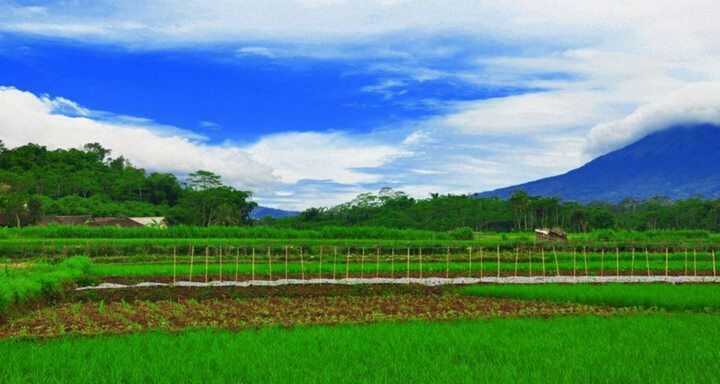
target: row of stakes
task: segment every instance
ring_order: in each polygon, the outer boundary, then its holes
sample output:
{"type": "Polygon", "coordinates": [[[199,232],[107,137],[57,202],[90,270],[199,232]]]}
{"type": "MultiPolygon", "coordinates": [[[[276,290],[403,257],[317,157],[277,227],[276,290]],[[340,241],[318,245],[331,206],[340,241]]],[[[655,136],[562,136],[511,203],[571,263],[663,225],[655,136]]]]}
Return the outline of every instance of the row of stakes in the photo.
{"type": "MultiPolygon", "coordinates": [[[[256,250],[253,246],[251,253],[251,280],[256,281],[256,250]]],[[[193,273],[195,253],[195,247],[191,246],[190,250],[189,281],[193,282],[193,273]]],[[[210,254],[209,247],[205,247],[205,283],[209,282],[209,266],[210,254]]],[[[177,249],[173,246],[173,283],[177,283],[177,249]]],[[[273,279],[271,247],[267,247],[268,274],[269,280],[273,279]]],[[[406,266],[406,278],[410,279],[411,251],[409,247],[405,258],[406,266]]],[[[418,249],[419,277],[423,279],[423,262],[422,247],[418,249]]],[[[332,279],[337,279],[337,247],[334,247],[332,279]]],[[[501,278],[501,255],[499,245],[496,249],[497,261],[497,272],[496,277],[501,278]]],[[[345,279],[350,277],[350,248],[345,258],[345,279]]],[[[235,272],[234,281],[237,282],[239,277],[239,264],[240,252],[238,248],[235,259],[235,272]]],[[[472,277],[473,250],[469,247],[468,262],[468,277],[472,277]]],[[[391,278],[395,278],[395,250],[393,249],[390,257],[391,265],[390,272],[391,278]]],[[[557,252],[553,246],[552,251],[555,263],[556,276],[561,276],[557,252]]],[[[289,275],[289,256],[288,247],[285,247],[285,280],[289,275]]],[[[448,249],[445,260],[446,264],[445,277],[450,278],[450,249],[448,249]]],[[[616,275],[620,277],[620,257],[619,249],[615,249],[616,275]]],[[[304,259],[301,247],[299,253],[301,272],[301,280],[305,280],[304,259]]],[[[514,277],[518,277],[518,265],[520,257],[519,248],[516,248],[515,256],[514,277]]],[[[542,277],[546,277],[545,251],[541,248],[541,259],[542,277]]],[[[645,256],[647,276],[651,276],[650,255],[646,248],[645,256]]],[[[377,248],[376,261],[376,277],[379,277],[381,252],[380,248],[377,248]]],[[[633,248],[631,255],[631,276],[635,276],[635,268],[636,252],[633,248]]],[[[665,276],[669,277],[669,251],[666,247],[665,254],[665,276]]],[[[584,270],[585,276],[589,276],[587,252],[583,249],[584,270]]],[[[483,260],[483,252],[482,247],[479,252],[480,270],[480,278],[484,277],[483,260]]],[[[693,249],[693,275],[697,277],[697,251],[693,249]]],[[[320,247],[319,260],[319,277],[322,278],[323,247],[320,247]]],[[[715,252],[712,250],[712,276],[717,277],[715,252]]],[[[360,278],[364,278],[365,247],[363,248],[361,258],[361,274],[360,278]]],[[[574,250],[573,255],[573,277],[577,276],[577,256],[574,250]]],[[[219,278],[223,282],[222,257],[222,246],[219,250],[220,265],[219,278]]],[[[604,276],[605,272],[604,268],[605,250],[602,250],[600,275],[604,276]]],[[[688,251],[685,250],[685,275],[688,275],[688,251]]],[[[530,276],[532,276],[532,257],[528,257],[530,276]]]]}

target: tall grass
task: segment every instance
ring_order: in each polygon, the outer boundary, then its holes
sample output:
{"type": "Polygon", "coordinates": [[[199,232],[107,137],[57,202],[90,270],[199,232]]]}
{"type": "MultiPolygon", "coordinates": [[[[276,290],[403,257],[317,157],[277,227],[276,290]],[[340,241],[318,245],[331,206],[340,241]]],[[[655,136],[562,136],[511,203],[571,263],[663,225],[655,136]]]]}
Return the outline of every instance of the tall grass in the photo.
{"type": "Polygon", "coordinates": [[[74,257],[65,260],[56,265],[52,265],[43,263],[24,266],[12,266],[5,264],[0,272],[0,320],[8,316],[12,306],[16,306],[35,299],[46,298],[62,293],[63,285],[72,283],[88,276],[92,265],[88,257],[74,257]]]}
{"type": "Polygon", "coordinates": [[[44,341],[0,340],[0,353],[3,357],[0,372],[3,383],[199,383],[203,382],[224,383],[262,382],[277,383],[345,383],[368,382],[445,383],[669,383],[714,383],[720,376],[720,331],[720,317],[694,314],[656,315],[603,317],[561,317],[549,319],[502,319],[440,323],[420,322],[328,327],[270,328],[233,333],[222,331],[189,331],[178,334],[151,333],[89,338],[66,338],[44,341]]]}
{"type": "Polygon", "coordinates": [[[479,296],[562,302],[625,307],[635,307],[660,308],[670,310],[720,311],[720,285],[708,284],[686,284],[676,285],[660,284],[588,284],[566,285],[554,284],[532,285],[482,285],[465,287],[458,290],[458,293],[479,296]]]}

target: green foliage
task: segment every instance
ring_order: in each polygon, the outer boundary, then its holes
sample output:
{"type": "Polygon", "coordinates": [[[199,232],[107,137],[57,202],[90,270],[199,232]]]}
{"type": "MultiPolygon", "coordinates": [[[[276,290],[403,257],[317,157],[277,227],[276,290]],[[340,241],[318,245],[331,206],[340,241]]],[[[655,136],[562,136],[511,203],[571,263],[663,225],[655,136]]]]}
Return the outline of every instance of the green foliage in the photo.
{"type": "Polygon", "coordinates": [[[478,296],[562,302],[627,307],[661,308],[671,310],[689,310],[702,311],[707,310],[720,311],[720,286],[712,284],[701,285],[689,284],[672,285],[668,284],[604,284],[600,285],[576,284],[567,285],[547,284],[535,285],[482,285],[466,287],[458,290],[459,293],[478,296]]]}
{"type": "Polygon", "coordinates": [[[468,227],[458,227],[460,228],[456,228],[450,232],[450,237],[455,240],[472,240],[474,237],[474,232],[472,228],[468,227]]]}
{"type": "Polygon", "coordinates": [[[143,169],[135,168],[121,156],[114,159],[110,157],[111,151],[96,143],[91,143],[84,146],[83,150],[74,149],[49,151],[44,147],[32,144],[0,152],[0,211],[8,216],[10,225],[23,226],[37,223],[43,215],[144,216],[167,216],[175,223],[184,223],[196,225],[244,225],[249,223],[249,214],[256,204],[249,201],[250,192],[237,190],[231,187],[223,186],[218,175],[201,170],[188,176],[189,186],[184,187],[173,174],[148,172],[143,169]]]}
{"type": "Polygon", "coordinates": [[[93,265],[88,257],[71,257],[56,265],[41,263],[24,266],[12,266],[6,265],[0,275],[0,320],[7,315],[11,305],[20,305],[26,302],[44,297],[48,298],[61,293],[62,285],[87,278],[93,265]]]}
{"type": "Polygon", "coordinates": [[[720,317],[689,314],[677,315],[656,314],[650,315],[600,317],[592,316],[521,319],[499,319],[475,321],[387,323],[363,325],[270,328],[237,332],[198,330],[176,333],[154,332],[94,338],[65,338],[50,340],[0,340],[0,353],[3,357],[0,375],[6,383],[48,382],[67,383],[110,382],[137,383],[177,383],[196,382],[239,383],[245,382],[302,383],[408,382],[415,383],[512,383],[523,382],[556,383],[644,383],[715,382],[720,375],[720,350],[716,347],[720,342],[720,317]]]}

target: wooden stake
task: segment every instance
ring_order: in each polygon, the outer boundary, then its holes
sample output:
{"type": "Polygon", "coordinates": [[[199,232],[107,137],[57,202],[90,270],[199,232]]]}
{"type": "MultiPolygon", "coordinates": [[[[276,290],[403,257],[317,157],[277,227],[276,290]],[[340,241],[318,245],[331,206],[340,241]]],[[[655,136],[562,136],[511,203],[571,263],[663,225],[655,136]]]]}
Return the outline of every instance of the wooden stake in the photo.
{"type": "Polygon", "coordinates": [[[500,278],[501,272],[501,257],[499,247],[499,245],[498,244],[496,249],[497,257],[497,278],[500,278]]]}
{"type": "Polygon", "coordinates": [[[546,277],[545,258],[544,247],[541,247],[541,261],[542,273],[542,277],[544,278],[546,277]]]}
{"type": "Polygon", "coordinates": [[[693,253],[693,270],[694,276],[697,276],[697,252],[694,248],[693,253]]]}
{"type": "Polygon", "coordinates": [[[379,267],[380,261],[381,247],[379,246],[377,247],[376,262],[376,278],[380,277],[379,276],[379,267]]]}
{"type": "Polygon", "coordinates": [[[323,247],[324,246],[320,245],[319,260],[319,278],[322,279],[322,265],[323,251],[323,247]]]}
{"type": "Polygon", "coordinates": [[[619,249],[620,248],[616,247],[616,275],[618,278],[620,274],[619,259],[619,249]]]}
{"type": "Polygon", "coordinates": [[[365,251],[365,247],[362,248],[361,259],[361,279],[364,278],[364,269],[365,251]]]}
{"type": "Polygon", "coordinates": [[[193,269],[194,253],[194,245],[191,245],[190,257],[191,257],[190,261],[189,276],[189,281],[192,282],[193,269]]]}
{"type": "MultiPolygon", "coordinates": [[[[238,281],[239,269],[239,263],[240,247],[236,248],[235,268],[235,272],[234,281],[236,282],[238,281]]],[[[253,264],[253,268],[254,270],[254,266],[253,264]]]]}
{"type": "Polygon", "coordinates": [[[406,272],[406,276],[408,280],[410,277],[410,249],[408,246],[407,253],[407,257],[406,272]]]}
{"type": "Polygon", "coordinates": [[[450,252],[450,247],[447,248],[446,261],[446,279],[449,278],[449,270],[450,252]]]}
{"type": "Polygon", "coordinates": [[[646,256],[646,264],[648,278],[651,274],[650,270],[649,257],[649,252],[647,247],[645,252],[646,256]]]}
{"type": "Polygon", "coordinates": [[[301,280],[303,281],[305,280],[304,267],[304,261],[303,257],[302,246],[300,246],[299,249],[299,254],[301,265],[301,280]]]}
{"type": "Polygon", "coordinates": [[[252,273],[252,281],[255,281],[255,247],[252,247],[251,254],[252,273]]]}
{"type": "Polygon", "coordinates": [[[288,245],[286,245],[285,248],[285,278],[287,281],[288,277],[288,255],[289,251],[288,249],[288,245]]]}
{"type": "Polygon", "coordinates": [[[514,275],[516,279],[518,276],[518,271],[519,247],[516,247],[516,251],[515,262],[514,275]]]}
{"type": "Polygon", "coordinates": [[[469,262],[469,272],[468,276],[471,277],[472,277],[472,246],[470,246],[469,248],[468,246],[469,256],[468,260],[469,262]]]}
{"type": "Polygon", "coordinates": [[[576,250],[577,249],[573,248],[573,277],[575,277],[577,276],[576,272],[577,266],[576,254],[576,250]]]}
{"type": "Polygon", "coordinates": [[[665,255],[665,276],[668,277],[669,275],[669,251],[667,247],[666,246],[665,255]]]}
{"type": "Polygon", "coordinates": [[[176,246],[173,245],[173,287],[176,283],[177,269],[177,257],[176,246]]]}
{"type": "Polygon", "coordinates": [[[391,278],[394,278],[394,258],[395,252],[394,248],[392,248],[391,253],[391,278]]]}
{"type": "Polygon", "coordinates": [[[209,248],[210,247],[206,246],[205,253],[205,283],[208,283],[209,279],[209,248]]]}
{"type": "Polygon", "coordinates": [[[337,262],[337,246],[334,247],[333,260],[333,280],[336,280],[337,262]]]}
{"type": "Polygon", "coordinates": [[[224,247],[220,246],[219,251],[219,277],[220,281],[223,281],[223,275],[222,277],[223,269],[223,248],[224,247]]]}
{"type": "Polygon", "coordinates": [[[350,253],[350,249],[349,247],[347,251],[346,262],[346,279],[349,278],[349,267],[350,253]]]}
{"type": "Polygon", "coordinates": [[[585,275],[586,277],[589,276],[588,265],[588,261],[586,249],[587,248],[583,247],[583,255],[584,261],[585,275]]]}
{"type": "Polygon", "coordinates": [[[632,250],[631,259],[631,276],[634,276],[634,271],[635,253],[635,249],[633,246],[632,250]]]}
{"type": "Polygon", "coordinates": [[[483,263],[484,255],[484,251],[482,247],[479,250],[479,256],[480,274],[480,278],[483,278],[484,276],[484,267],[483,263]]]}
{"type": "Polygon", "coordinates": [[[687,276],[688,274],[688,251],[686,247],[685,250],[685,271],[684,275],[687,276]]]}
{"type": "Polygon", "coordinates": [[[529,249],[528,252],[529,271],[529,276],[532,277],[532,249],[529,249]]]}
{"type": "Polygon", "coordinates": [[[272,246],[268,245],[267,250],[268,261],[269,273],[269,280],[272,280],[272,264],[271,247],[272,246]]]}
{"type": "Polygon", "coordinates": [[[423,278],[423,271],[422,254],[422,247],[420,247],[419,250],[419,255],[420,273],[420,278],[423,278]]]}
{"type": "Polygon", "coordinates": [[[553,245],[552,249],[555,261],[556,267],[556,276],[560,276],[560,272],[558,258],[555,247],[553,245]]]}
{"type": "Polygon", "coordinates": [[[603,248],[601,251],[601,268],[600,275],[603,276],[604,276],[604,263],[605,251],[603,248]]]}

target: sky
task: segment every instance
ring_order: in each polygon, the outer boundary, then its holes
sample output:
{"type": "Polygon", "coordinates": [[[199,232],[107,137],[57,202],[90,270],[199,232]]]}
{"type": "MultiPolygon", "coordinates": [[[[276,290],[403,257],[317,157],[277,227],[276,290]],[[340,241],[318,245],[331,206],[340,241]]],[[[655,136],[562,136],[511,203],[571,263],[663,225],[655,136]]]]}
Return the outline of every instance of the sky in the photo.
{"type": "Polygon", "coordinates": [[[0,1],[0,139],[11,148],[31,142],[53,148],[75,148],[96,141],[148,171],[171,172],[181,177],[200,168],[218,173],[228,185],[253,192],[260,205],[286,209],[331,206],[386,185],[424,199],[431,193],[474,193],[563,173],[652,132],[679,124],[701,122],[720,123],[720,4],[716,1],[524,1],[308,0],[218,1],[0,1]]]}

